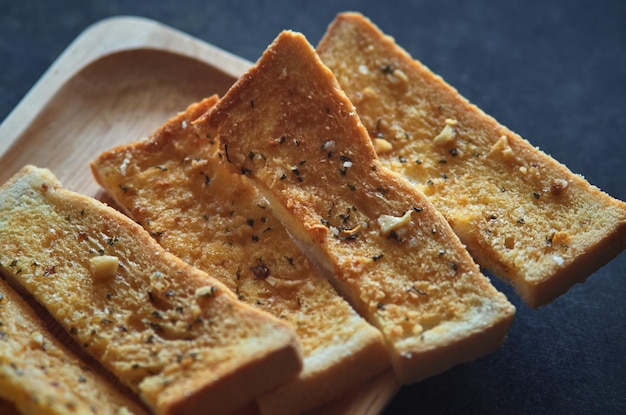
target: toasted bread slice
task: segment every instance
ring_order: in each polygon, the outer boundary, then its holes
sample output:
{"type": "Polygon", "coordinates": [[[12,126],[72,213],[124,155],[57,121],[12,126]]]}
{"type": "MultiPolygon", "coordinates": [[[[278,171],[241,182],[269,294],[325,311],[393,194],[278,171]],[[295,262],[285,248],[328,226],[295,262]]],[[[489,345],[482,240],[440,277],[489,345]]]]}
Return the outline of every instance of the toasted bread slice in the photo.
{"type": "Polygon", "coordinates": [[[147,140],[115,148],[100,155],[91,165],[95,178],[130,216],[144,226],[165,249],[198,268],[207,271],[232,289],[245,302],[273,314],[292,325],[301,344],[304,364],[302,372],[293,380],[258,400],[261,413],[277,415],[299,413],[318,407],[389,368],[386,348],[380,332],[362,319],[336,292],[324,277],[316,271],[294,243],[282,225],[273,215],[267,203],[247,179],[226,169],[222,154],[215,144],[195,134],[191,122],[208,109],[218,98],[212,97],[190,107],[166,123],[147,140]]]}
{"type": "Polygon", "coordinates": [[[445,220],[413,186],[381,165],[353,106],[303,35],[285,30],[270,46],[252,69],[240,78],[220,101],[194,124],[200,133],[218,137],[224,148],[224,156],[234,170],[250,177],[267,198],[274,211],[301,245],[358,311],[384,333],[398,380],[407,383],[438,373],[460,362],[473,359],[497,348],[504,338],[514,313],[514,307],[484,277],[445,220]]]}
{"type": "Polygon", "coordinates": [[[472,105],[454,89],[403,50],[359,13],[340,14],[329,28],[317,49],[322,60],[332,71],[355,106],[377,149],[382,164],[415,184],[444,216],[479,264],[511,282],[528,305],[535,307],[548,303],[588,276],[626,248],[626,204],[610,197],[472,105]]]}
{"type": "Polygon", "coordinates": [[[0,262],[3,272],[33,296],[66,330],[84,349],[134,391],[157,414],[196,414],[210,409],[211,413],[228,413],[295,376],[302,366],[294,332],[286,323],[240,302],[230,290],[218,281],[163,250],[144,229],[121,213],[91,198],[66,190],[48,170],[26,166],[0,189],[0,262]]]}
{"type": "MultiPolygon", "coordinates": [[[[64,415],[69,413],[76,414],[128,415],[133,414],[147,414],[147,411],[103,377],[99,375],[58,340],[48,329],[22,297],[0,278],[0,397],[13,404],[23,414],[37,414],[64,415]]],[[[6,410],[0,403],[0,413],[9,412],[8,405],[6,410]]]]}

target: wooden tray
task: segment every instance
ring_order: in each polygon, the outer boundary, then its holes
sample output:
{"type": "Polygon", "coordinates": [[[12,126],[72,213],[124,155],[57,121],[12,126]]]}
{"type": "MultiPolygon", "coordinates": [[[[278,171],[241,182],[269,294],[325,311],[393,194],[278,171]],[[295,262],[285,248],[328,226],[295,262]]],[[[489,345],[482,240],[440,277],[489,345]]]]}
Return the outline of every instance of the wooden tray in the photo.
{"type": "MultiPolygon", "coordinates": [[[[78,192],[99,198],[105,197],[89,171],[89,163],[103,151],[120,144],[139,140],[152,132],[170,117],[183,110],[191,103],[215,93],[224,94],[234,81],[250,67],[250,62],[151,20],[132,17],[115,17],[95,24],[82,33],[62,54],[34,86],[0,126],[0,183],[4,182],[26,164],[49,168],[66,187],[78,192]]],[[[357,413],[367,415],[379,414],[399,388],[391,372],[372,380],[348,396],[315,412],[321,415],[357,413]]]]}

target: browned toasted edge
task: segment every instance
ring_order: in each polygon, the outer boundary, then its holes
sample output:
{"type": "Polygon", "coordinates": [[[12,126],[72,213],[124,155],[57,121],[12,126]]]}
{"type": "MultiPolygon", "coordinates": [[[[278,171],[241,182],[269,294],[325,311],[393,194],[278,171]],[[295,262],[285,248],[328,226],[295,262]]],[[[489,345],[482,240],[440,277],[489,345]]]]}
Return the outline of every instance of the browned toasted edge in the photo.
{"type": "Polygon", "coordinates": [[[267,379],[280,379],[285,382],[292,378],[294,374],[300,371],[302,366],[299,351],[294,348],[284,348],[282,349],[272,350],[265,354],[256,356],[254,360],[248,362],[245,366],[238,369],[236,373],[232,372],[219,380],[218,384],[210,384],[203,390],[197,390],[195,394],[179,401],[169,403],[165,415],[185,415],[200,414],[208,411],[212,414],[229,414],[239,411],[244,413],[253,412],[257,409],[255,404],[249,399],[271,388],[273,384],[268,384],[267,379]],[[249,391],[259,391],[250,397],[249,391]]]}
{"type": "Polygon", "coordinates": [[[621,253],[626,249],[626,209],[622,222],[617,226],[591,249],[578,256],[566,267],[562,268],[550,278],[541,281],[535,284],[517,285],[515,286],[527,305],[533,308],[537,308],[549,304],[572,288],[576,283],[583,283],[593,274],[621,253]]]}

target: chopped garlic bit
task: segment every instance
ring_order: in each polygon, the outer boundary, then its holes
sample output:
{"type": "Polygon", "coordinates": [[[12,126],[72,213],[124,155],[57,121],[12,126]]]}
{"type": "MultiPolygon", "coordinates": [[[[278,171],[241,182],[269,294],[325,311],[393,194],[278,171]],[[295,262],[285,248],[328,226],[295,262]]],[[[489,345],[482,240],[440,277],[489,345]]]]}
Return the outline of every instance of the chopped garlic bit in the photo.
{"type": "Polygon", "coordinates": [[[195,290],[195,296],[201,298],[209,298],[216,294],[217,288],[216,286],[202,286],[204,287],[200,287],[195,290]]]}
{"type": "Polygon", "coordinates": [[[300,279],[296,280],[289,280],[276,278],[272,276],[268,276],[264,281],[273,287],[295,287],[301,285],[304,281],[300,279]]]}
{"type": "Polygon", "coordinates": [[[322,146],[322,149],[328,151],[334,151],[335,149],[335,142],[334,140],[330,140],[325,142],[324,142],[322,146]]]}
{"type": "Polygon", "coordinates": [[[551,184],[551,190],[552,194],[556,195],[560,195],[564,190],[566,190],[569,184],[567,180],[563,179],[554,179],[551,184]]]}
{"type": "Polygon", "coordinates": [[[352,162],[348,160],[349,161],[344,161],[343,166],[344,168],[348,168],[352,167],[353,163],[352,162]]]}
{"type": "Polygon", "coordinates": [[[127,167],[131,160],[130,159],[127,155],[122,162],[120,166],[120,171],[122,175],[122,176],[126,176],[127,172],[127,167]]]}
{"type": "Polygon", "coordinates": [[[44,339],[42,333],[41,333],[37,331],[37,332],[32,333],[29,340],[31,348],[32,347],[37,347],[35,348],[43,347],[44,345],[44,339]]]}
{"type": "Polygon", "coordinates": [[[512,149],[509,144],[508,139],[504,134],[498,140],[492,147],[490,150],[490,154],[500,153],[502,157],[506,160],[510,160],[514,157],[514,153],[512,149]]]}
{"type": "Polygon", "coordinates": [[[388,141],[382,138],[375,138],[374,140],[373,138],[373,143],[375,150],[377,154],[384,154],[392,151],[394,149],[393,148],[392,144],[388,141]]]}
{"type": "Polygon", "coordinates": [[[369,72],[369,70],[367,66],[363,64],[361,64],[358,69],[360,74],[367,75],[369,72]]]}
{"type": "Polygon", "coordinates": [[[377,98],[378,94],[377,93],[373,88],[368,86],[369,87],[365,87],[362,92],[363,98],[377,98]]]}
{"type": "Polygon", "coordinates": [[[387,234],[392,231],[407,225],[410,223],[412,210],[408,210],[403,216],[399,217],[392,216],[388,215],[381,215],[377,220],[383,234],[387,234]]]}
{"type": "Polygon", "coordinates": [[[206,165],[207,165],[208,161],[207,159],[198,158],[194,158],[191,164],[194,169],[200,168],[206,165]]]}
{"type": "Polygon", "coordinates": [[[564,261],[564,260],[561,256],[557,255],[553,255],[554,262],[555,261],[559,266],[563,265],[564,261]]]}
{"type": "Polygon", "coordinates": [[[398,69],[394,69],[392,73],[392,75],[402,82],[404,83],[408,82],[408,77],[402,70],[398,69]]]}
{"type": "Polygon", "coordinates": [[[446,124],[438,135],[433,140],[435,145],[442,146],[447,144],[455,140],[456,136],[456,131],[457,121],[450,119],[446,119],[446,124]]]}
{"type": "Polygon", "coordinates": [[[103,255],[90,258],[90,265],[92,276],[95,280],[107,279],[113,277],[117,274],[119,266],[119,261],[116,256],[103,255]]]}
{"type": "Polygon", "coordinates": [[[187,120],[183,120],[181,123],[181,127],[182,129],[186,129],[188,124],[187,120]]]}

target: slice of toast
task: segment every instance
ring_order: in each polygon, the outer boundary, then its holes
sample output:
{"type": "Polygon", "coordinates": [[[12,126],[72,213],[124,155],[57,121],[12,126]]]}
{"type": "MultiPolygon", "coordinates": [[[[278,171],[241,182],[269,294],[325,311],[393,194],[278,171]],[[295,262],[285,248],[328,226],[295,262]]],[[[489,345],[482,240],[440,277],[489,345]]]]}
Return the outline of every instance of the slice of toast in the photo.
{"type": "MultiPolygon", "coordinates": [[[[63,415],[67,414],[136,415],[147,415],[147,411],[93,370],[66,347],[50,332],[34,311],[18,293],[11,288],[7,282],[0,278],[0,397],[11,403],[23,414],[38,414],[63,415]]],[[[0,403],[0,413],[4,414],[9,412],[8,405],[6,410],[0,403]]]]}
{"type": "Polygon", "coordinates": [[[301,368],[299,349],[292,329],[274,317],[241,303],[227,287],[162,249],[144,229],[121,213],[91,198],[64,189],[51,172],[27,165],[0,189],[0,262],[3,273],[33,296],[87,352],[141,397],[150,409],[158,414],[193,414],[208,410],[212,413],[228,413],[294,377],[301,368]]]}
{"type": "Polygon", "coordinates": [[[503,340],[514,315],[514,307],[484,277],[445,220],[413,186],[381,165],[353,106],[305,38],[299,33],[284,31],[268,48],[254,67],[240,78],[218,103],[194,123],[200,134],[218,137],[224,148],[224,156],[233,170],[249,176],[267,198],[274,211],[306,252],[361,314],[382,331],[390,350],[393,367],[399,380],[408,383],[440,372],[460,362],[471,360],[497,348],[503,340]]]}
{"type": "Polygon", "coordinates": [[[226,169],[222,154],[213,142],[195,134],[191,122],[206,111],[218,98],[212,97],[190,107],[184,112],[168,121],[147,140],[118,147],[102,154],[90,164],[94,177],[130,216],[144,226],[165,249],[192,265],[209,273],[231,288],[244,302],[271,313],[292,325],[301,344],[304,366],[298,377],[258,400],[261,413],[274,415],[300,413],[316,408],[346,393],[389,367],[386,348],[380,332],[362,319],[336,292],[324,277],[315,270],[293,242],[283,226],[273,215],[269,206],[247,179],[226,169]]]}
{"type": "Polygon", "coordinates": [[[479,264],[512,283],[528,305],[535,307],[548,303],[609,261],[626,248],[626,204],[610,197],[481,111],[410,55],[359,13],[339,14],[316,49],[322,60],[332,71],[355,106],[375,145],[382,164],[415,184],[444,216],[479,264]]]}

